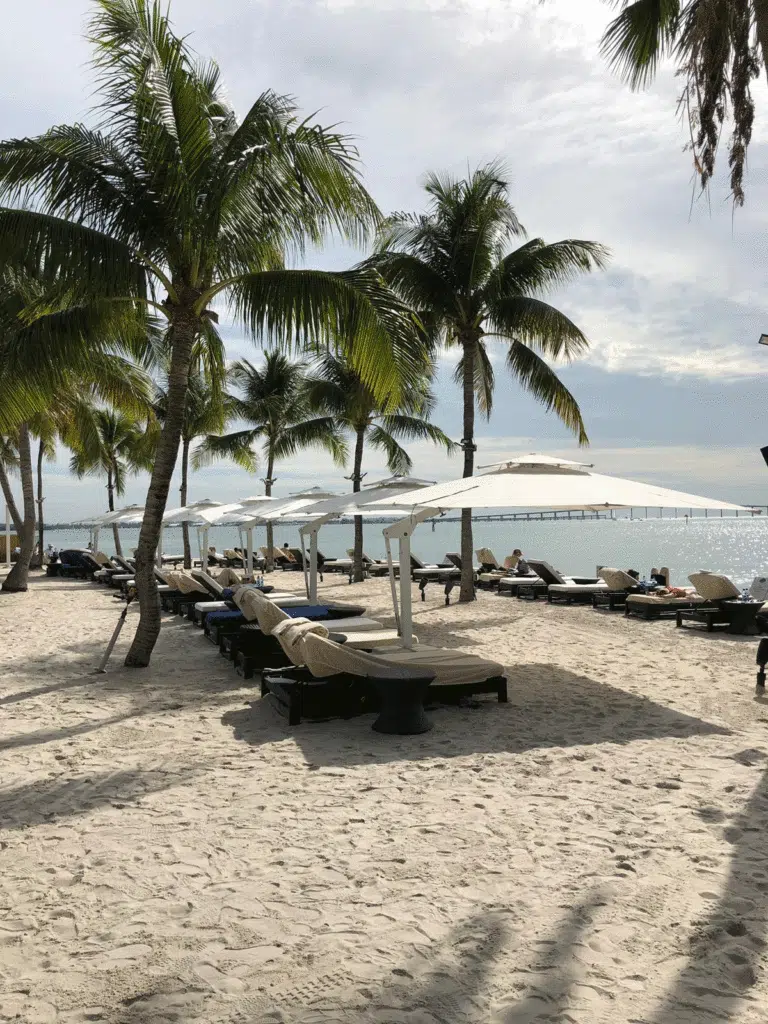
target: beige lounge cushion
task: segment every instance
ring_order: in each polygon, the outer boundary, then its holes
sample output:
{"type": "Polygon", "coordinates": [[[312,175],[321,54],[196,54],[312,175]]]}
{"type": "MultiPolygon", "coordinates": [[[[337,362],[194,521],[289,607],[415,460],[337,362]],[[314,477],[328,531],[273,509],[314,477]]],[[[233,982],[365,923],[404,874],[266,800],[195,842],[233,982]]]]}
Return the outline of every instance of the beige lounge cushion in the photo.
{"type": "Polygon", "coordinates": [[[627,598],[627,604],[638,605],[663,606],[673,606],[677,604],[702,603],[705,599],[699,595],[691,593],[684,597],[677,597],[665,596],[657,597],[647,594],[630,594],[627,598]]]}
{"type": "Polygon", "coordinates": [[[233,569],[225,566],[218,574],[216,582],[222,587],[231,587],[239,585],[242,583],[241,576],[233,569]]]}
{"type": "Polygon", "coordinates": [[[708,601],[716,601],[739,597],[741,592],[737,586],[725,575],[707,572],[692,573],[688,578],[695,588],[698,594],[708,601]]]}
{"type": "Polygon", "coordinates": [[[303,641],[306,634],[311,633],[323,637],[327,637],[329,632],[323,623],[313,622],[305,618],[292,619],[286,616],[285,620],[279,623],[273,630],[273,634],[278,640],[285,653],[294,665],[304,666],[304,656],[303,641]]]}
{"type": "Polygon", "coordinates": [[[476,550],[476,554],[478,561],[481,565],[489,565],[499,569],[499,564],[493,552],[488,547],[482,547],[476,550]]]}
{"type": "Polygon", "coordinates": [[[504,560],[504,569],[509,570],[515,570],[520,560],[520,556],[514,555],[508,555],[504,560]]]}
{"type": "Polygon", "coordinates": [[[624,571],[615,568],[601,567],[599,571],[600,576],[608,586],[611,591],[619,591],[628,589],[638,586],[638,581],[624,571]]]}
{"type": "Polygon", "coordinates": [[[177,589],[183,594],[203,594],[207,593],[205,587],[189,573],[185,571],[178,571],[174,573],[176,581],[177,589]]]}
{"type": "Polygon", "coordinates": [[[108,556],[102,551],[98,551],[93,554],[93,558],[100,564],[104,566],[111,567],[112,563],[108,556]]]}
{"type": "Polygon", "coordinates": [[[568,584],[553,584],[548,587],[548,592],[552,594],[564,595],[603,593],[608,591],[609,589],[606,583],[584,584],[566,583],[568,584]]]}
{"type": "Polygon", "coordinates": [[[401,678],[420,670],[435,674],[434,685],[455,685],[479,682],[504,674],[503,665],[458,651],[424,646],[415,650],[391,649],[375,653],[367,653],[340,645],[316,635],[308,634],[303,637],[303,650],[305,663],[314,676],[321,677],[334,674],[347,673],[360,676],[381,675],[401,678]]]}
{"type": "Polygon", "coordinates": [[[493,570],[493,571],[481,573],[478,576],[478,580],[482,582],[493,582],[505,577],[505,570],[493,570]]]}

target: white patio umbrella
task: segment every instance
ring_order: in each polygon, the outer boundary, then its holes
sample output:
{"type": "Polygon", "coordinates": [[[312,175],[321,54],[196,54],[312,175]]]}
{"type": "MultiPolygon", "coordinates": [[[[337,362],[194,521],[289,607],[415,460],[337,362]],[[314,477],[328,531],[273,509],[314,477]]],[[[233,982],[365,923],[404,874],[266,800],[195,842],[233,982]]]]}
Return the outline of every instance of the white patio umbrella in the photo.
{"type": "Polygon", "coordinates": [[[335,493],[318,487],[314,487],[285,498],[272,498],[269,504],[264,504],[256,510],[256,514],[242,522],[249,536],[249,553],[252,549],[253,528],[283,518],[287,519],[301,517],[301,513],[321,501],[335,497],[335,493]]]}
{"type": "Polygon", "coordinates": [[[208,531],[210,526],[219,526],[232,525],[238,528],[241,548],[245,547],[247,551],[247,562],[246,569],[248,578],[253,575],[253,526],[246,527],[247,543],[243,543],[243,524],[253,517],[255,511],[264,506],[273,503],[274,499],[264,495],[245,498],[233,503],[216,508],[205,509],[200,511],[201,518],[206,522],[206,526],[198,527],[198,532],[202,530],[204,550],[208,551],[208,531]]]}
{"type": "MultiPolygon", "coordinates": [[[[590,466],[546,456],[533,454],[511,458],[495,466],[490,473],[449,481],[399,495],[397,505],[411,508],[410,516],[384,529],[385,539],[398,539],[400,566],[410,564],[410,535],[420,522],[444,511],[468,508],[509,508],[586,511],[640,507],[716,509],[735,511],[752,511],[743,506],[630,480],[593,473],[590,466]]],[[[401,571],[399,626],[405,647],[412,647],[411,589],[409,584],[403,585],[405,574],[401,571]]],[[[388,556],[393,593],[395,589],[391,552],[388,546],[388,556]]],[[[378,504],[392,504],[392,498],[378,504]]]]}
{"type": "Polygon", "coordinates": [[[103,526],[116,524],[129,525],[140,523],[144,512],[143,506],[133,504],[120,509],[105,513],[85,521],[84,525],[88,525],[90,529],[90,535],[89,540],[94,551],[98,551],[100,531],[103,526]]]}
{"type": "Polygon", "coordinates": [[[344,494],[315,504],[304,512],[311,520],[300,527],[300,535],[305,564],[305,586],[310,603],[317,602],[318,560],[318,534],[321,527],[330,520],[346,516],[364,516],[377,517],[398,516],[402,512],[398,509],[384,509],[379,505],[375,508],[369,508],[370,504],[391,498],[391,504],[404,492],[410,493],[433,482],[407,477],[395,477],[370,484],[361,491],[344,494]],[[309,537],[310,546],[309,567],[307,571],[305,541],[309,537]]]}
{"type": "MultiPolygon", "coordinates": [[[[209,524],[200,514],[204,511],[223,507],[224,503],[208,499],[202,499],[176,509],[166,510],[163,516],[157,550],[157,561],[158,567],[162,567],[162,553],[163,531],[165,526],[171,524],[184,524],[197,526],[209,524]]],[[[202,540],[198,530],[198,544],[201,564],[202,568],[207,566],[207,546],[204,552],[201,546],[202,540]]]]}

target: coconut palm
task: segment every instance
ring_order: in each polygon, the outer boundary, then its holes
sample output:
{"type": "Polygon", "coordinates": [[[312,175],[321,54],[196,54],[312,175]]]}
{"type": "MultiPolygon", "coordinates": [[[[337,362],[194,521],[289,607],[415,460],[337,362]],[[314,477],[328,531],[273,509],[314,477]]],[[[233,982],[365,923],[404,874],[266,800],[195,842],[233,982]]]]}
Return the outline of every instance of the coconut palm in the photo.
{"type": "Polygon", "coordinates": [[[714,173],[717,152],[724,125],[730,114],[733,124],[728,157],[732,195],[736,206],[744,203],[743,176],[753,125],[755,108],[750,83],[759,76],[762,66],[768,75],[768,0],[613,0],[622,10],[608,26],[602,40],[602,49],[611,64],[634,89],[646,87],[653,79],[659,63],[664,58],[671,57],[685,85],[678,105],[688,116],[695,167],[704,189],[714,173]]]}
{"type": "MultiPolygon", "coordinates": [[[[605,264],[607,250],[592,241],[566,240],[548,245],[536,238],[510,251],[510,242],[525,233],[508,199],[508,187],[499,164],[481,166],[465,181],[429,174],[425,187],[431,203],[425,215],[395,214],[381,231],[377,252],[368,262],[420,316],[433,345],[441,344],[460,350],[456,376],[462,386],[464,477],[473,475],[475,406],[488,417],[492,409],[494,376],[486,343],[499,340],[505,345],[507,367],[520,385],[559,417],[584,445],[588,440],[577,401],[543,357],[570,360],[589,345],[581,330],[562,313],[536,296],[546,288],[605,264]]],[[[462,511],[462,601],[473,599],[473,551],[471,509],[462,511]]]]}
{"type": "MultiPolygon", "coordinates": [[[[123,496],[128,477],[143,471],[150,471],[153,463],[153,447],[145,426],[133,416],[112,408],[91,408],[80,420],[80,429],[73,427],[66,432],[65,441],[74,450],[69,467],[79,478],[86,476],[105,476],[109,511],[115,511],[115,496],[123,496]]],[[[113,534],[116,553],[123,556],[118,525],[113,523],[113,534]]]]}
{"type": "Polygon", "coordinates": [[[36,499],[37,509],[38,548],[41,564],[44,550],[43,467],[45,462],[54,462],[56,458],[56,442],[62,425],[53,412],[49,410],[34,415],[30,421],[30,428],[33,436],[37,441],[37,457],[36,461],[37,477],[37,495],[36,499]]]}
{"type": "MultiPolygon", "coordinates": [[[[300,361],[292,361],[278,351],[265,352],[264,365],[258,368],[245,359],[234,363],[229,372],[229,381],[240,393],[241,397],[233,398],[231,407],[235,417],[251,425],[245,429],[222,436],[209,435],[193,454],[193,464],[196,468],[222,457],[236,458],[241,464],[249,458],[254,469],[257,462],[256,445],[261,447],[266,465],[265,494],[271,497],[276,463],[308,448],[326,449],[338,465],[344,465],[348,453],[342,435],[332,417],[322,410],[320,415],[313,415],[314,406],[309,401],[309,391],[313,382],[307,374],[307,365],[300,361]]],[[[267,570],[272,571],[274,539],[272,522],[267,523],[267,570]]]]}
{"type": "Polygon", "coordinates": [[[381,394],[398,390],[390,353],[394,344],[406,351],[415,342],[412,322],[376,275],[363,269],[342,273],[284,269],[284,251],[301,254],[306,244],[320,244],[330,232],[359,244],[379,218],[375,205],[360,181],[356,151],[346,136],[300,117],[292,100],[266,91],[239,121],[225,99],[217,66],[199,61],[185,40],[174,34],[160,0],[95,0],[90,35],[101,98],[98,124],[58,126],[38,137],[0,143],[0,225],[0,263],[43,259],[63,276],[63,294],[86,311],[97,302],[132,308],[141,303],[167,319],[171,358],[168,379],[168,413],[160,431],[137,552],[136,577],[142,616],[125,664],[146,667],[160,630],[160,617],[152,565],[182,430],[187,384],[195,343],[218,314],[211,307],[225,303],[249,333],[297,345],[332,344],[349,348],[360,371],[381,394]]]}
{"type": "Polygon", "coordinates": [[[110,304],[95,304],[90,308],[61,308],[61,280],[51,274],[49,266],[35,259],[37,275],[4,267],[0,272],[0,415],[0,429],[15,442],[23,501],[21,513],[13,500],[6,471],[0,465],[0,482],[20,540],[21,554],[3,585],[3,592],[25,591],[35,542],[34,476],[31,435],[44,413],[57,423],[76,422],[88,399],[120,404],[133,413],[145,408],[149,395],[149,377],[125,353],[146,354],[152,332],[144,317],[117,316],[110,304]]]}
{"type": "MultiPolygon", "coordinates": [[[[399,441],[429,441],[451,452],[457,447],[440,428],[429,422],[434,403],[426,373],[417,377],[403,392],[396,408],[392,409],[377,400],[374,394],[348,362],[329,354],[319,362],[315,381],[311,384],[309,395],[313,405],[330,413],[338,426],[354,437],[354,453],[351,479],[353,492],[361,491],[363,458],[366,445],[383,453],[390,472],[401,476],[411,471],[413,461],[399,441]]],[[[353,577],[356,582],[362,581],[364,575],[363,556],[364,542],[362,517],[357,515],[354,519],[354,562],[353,577]]]]}
{"type": "MultiPolygon", "coordinates": [[[[237,414],[235,399],[216,383],[212,383],[209,376],[197,369],[190,374],[181,433],[180,464],[180,505],[185,506],[188,501],[188,487],[191,446],[197,438],[225,430],[228,424],[237,414]]],[[[249,471],[255,468],[253,457],[247,447],[234,449],[228,454],[237,464],[249,471]]],[[[155,404],[155,410],[161,422],[166,418],[168,406],[168,390],[166,385],[158,386],[155,404]]],[[[182,527],[185,568],[191,568],[191,550],[188,524],[183,522],[182,527]]]]}

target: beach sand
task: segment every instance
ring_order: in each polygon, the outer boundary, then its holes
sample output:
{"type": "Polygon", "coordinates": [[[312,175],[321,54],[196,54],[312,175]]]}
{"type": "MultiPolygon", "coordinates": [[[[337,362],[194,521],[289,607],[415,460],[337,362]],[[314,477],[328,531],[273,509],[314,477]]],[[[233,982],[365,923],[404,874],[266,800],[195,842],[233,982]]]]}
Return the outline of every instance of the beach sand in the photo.
{"type": "MultiPolygon", "coordinates": [[[[768,982],[764,968],[768,935],[768,707],[754,698],[755,640],[675,630],[673,622],[625,621],[622,615],[480,595],[474,605],[444,607],[439,586],[414,605],[416,630],[422,641],[495,657],[509,666],[509,705],[482,698],[472,707],[435,710],[433,732],[409,738],[373,733],[370,717],[291,728],[189,623],[167,616],[150,670],[122,668],[135,609],[106,676],[91,675],[122,607],[105,589],[79,582],[35,579],[27,594],[0,599],[0,1020],[39,1024],[260,1024],[553,1022],[663,1024],[764,1021],[768,1013],[768,982]]],[[[392,623],[386,580],[351,586],[327,576],[321,594],[362,603],[392,623]]]]}

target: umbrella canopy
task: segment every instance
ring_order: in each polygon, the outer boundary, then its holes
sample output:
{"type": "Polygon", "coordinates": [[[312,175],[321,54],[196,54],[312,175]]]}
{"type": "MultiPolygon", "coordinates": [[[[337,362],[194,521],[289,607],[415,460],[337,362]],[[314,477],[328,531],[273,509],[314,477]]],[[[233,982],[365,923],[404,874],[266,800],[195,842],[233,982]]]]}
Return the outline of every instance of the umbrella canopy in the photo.
{"type": "Polygon", "coordinates": [[[224,503],[208,499],[201,500],[176,509],[166,510],[163,516],[163,524],[181,523],[196,524],[205,523],[206,521],[200,514],[201,512],[215,508],[221,508],[224,503]]]}
{"type": "Polygon", "coordinates": [[[136,520],[140,521],[144,512],[143,506],[133,504],[118,510],[111,511],[84,521],[84,525],[101,526],[125,521],[136,520]]]}
{"type": "MultiPolygon", "coordinates": [[[[309,522],[300,528],[303,550],[304,540],[308,534],[310,541],[310,554],[308,571],[305,563],[305,581],[308,597],[312,604],[317,601],[317,579],[318,575],[317,536],[322,525],[331,519],[343,516],[355,516],[396,517],[402,515],[402,510],[398,508],[382,508],[377,502],[385,501],[388,496],[392,499],[390,504],[395,504],[404,489],[408,493],[431,482],[405,477],[393,477],[388,480],[370,485],[367,490],[353,492],[315,503],[304,513],[300,514],[302,519],[306,518],[309,522]]],[[[392,572],[392,581],[394,584],[394,573],[392,572]]]]}
{"type": "MultiPolygon", "coordinates": [[[[417,508],[431,508],[436,511],[467,508],[509,508],[598,511],[608,509],[647,507],[752,511],[740,505],[669,489],[655,485],[594,473],[589,466],[545,456],[527,455],[498,464],[490,473],[439,483],[433,486],[401,494],[396,501],[399,506],[417,508]]],[[[390,498],[381,503],[392,504],[390,498]]]]}

